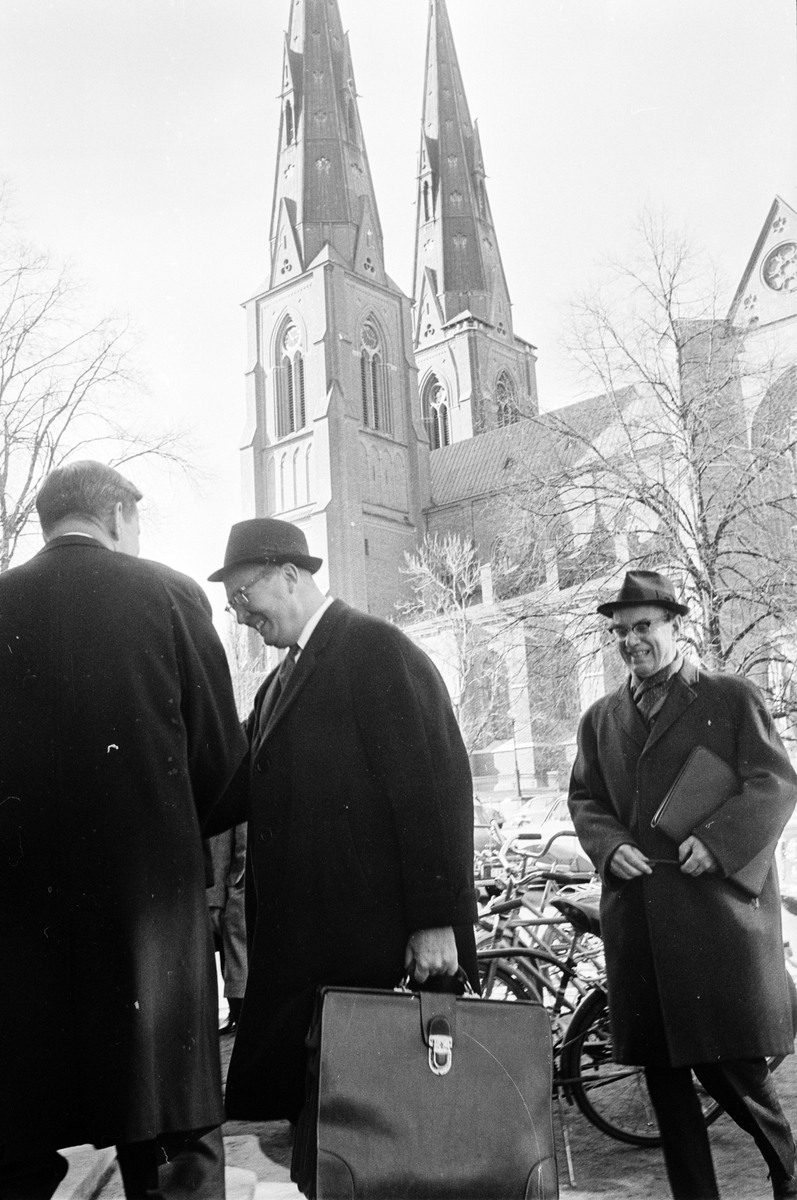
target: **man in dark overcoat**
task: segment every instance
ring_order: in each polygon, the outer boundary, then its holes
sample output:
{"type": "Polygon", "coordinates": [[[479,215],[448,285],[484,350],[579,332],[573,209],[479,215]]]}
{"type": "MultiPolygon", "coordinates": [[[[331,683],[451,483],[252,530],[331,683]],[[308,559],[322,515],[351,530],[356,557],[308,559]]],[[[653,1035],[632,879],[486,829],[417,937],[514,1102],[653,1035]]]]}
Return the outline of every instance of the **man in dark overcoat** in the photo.
{"type": "Polygon", "coordinates": [[[785,968],[776,869],[772,863],[759,896],[749,894],[729,878],[769,845],[770,852],[796,804],[797,779],[758,689],[744,677],[709,673],[682,659],[677,640],[686,607],[677,601],[671,580],[653,571],[629,571],[616,599],[599,606],[630,675],[620,689],[594,703],[582,718],[570,788],[570,808],[579,839],[603,877],[601,917],[606,954],[610,1019],[616,1060],[643,1066],[663,1140],[663,1150],[673,1196],[681,1200],[709,1200],[718,1196],[709,1143],[690,1072],[756,1142],[769,1168],[775,1197],[797,1196],[792,1135],[767,1067],[766,1056],[792,1053],[794,1036],[785,968]],[[692,750],[703,745],[734,769],[739,790],[677,845],[650,822],[692,750]]]}
{"type": "Polygon", "coordinates": [[[264,680],[247,725],[251,748],[242,808],[230,808],[227,820],[249,818],[247,898],[249,978],[227,1082],[226,1103],[230,1117],[296,1120],[303,1100],[306,1035],[316,988],[321,984],[393,988],[410,969],[420,983],[456,972],[459,963],[477,983],[473,926],[476,910],[473,883],[473,807],[469,763],[445,685],[429,658],[394,626],[322,595],[313,578],[322,561],[309,555],[303,531],[281,520],[256,519],[233,526],[223,567],[210,578],[224,581],[231,609],[269,645],[289,649],[279,669],[264,680]]]}
{"type": "Polygon", "coordinates": [[[194,581],[158,563],[138,560],[138,490],[117,472],[97,462],[78,462],[51,472],[36,500],[46,545],[32,560],[0,576],[0,888],[3,931],[0,946],[0,1197],[4,1200],[39,1200],[52,1195],[67,1167],[56,1148],[87,1143],[117,1146],[126,1195],[217,1200],[225,1194],[216,988],[200,825],[232,778],[245,750],[223,649],[212,626],[208,598],[194,581]]]}

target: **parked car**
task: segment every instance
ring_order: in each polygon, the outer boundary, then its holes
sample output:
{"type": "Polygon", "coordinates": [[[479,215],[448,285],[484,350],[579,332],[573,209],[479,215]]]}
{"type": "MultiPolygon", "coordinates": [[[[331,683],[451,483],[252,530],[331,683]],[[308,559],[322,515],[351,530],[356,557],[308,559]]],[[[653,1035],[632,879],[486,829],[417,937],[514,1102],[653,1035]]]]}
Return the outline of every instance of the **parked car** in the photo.
{"type": "Polygon", "coordinates": [[[490,842],[493,828],[497,828],[501,826],[504,820],[503,814],[496,808],[483,804],[477,800],[474,803],[474,852],[480,854],[490,842]]]}
{"type": "Polygon", "coordinates": [[[504,842],[513,837],[512,853],[521,853],[525,847],[529,853],[535,853],[544,846],[553,834],[565,834],[554,841],[544,856],[545,861],[568,867],[572,871],[591,871],[594,867],[576,836],[567,805],[567,793],[561,793],[553,797],[534,797],[513,814],[501,827],[501,838],[504,842]]]}

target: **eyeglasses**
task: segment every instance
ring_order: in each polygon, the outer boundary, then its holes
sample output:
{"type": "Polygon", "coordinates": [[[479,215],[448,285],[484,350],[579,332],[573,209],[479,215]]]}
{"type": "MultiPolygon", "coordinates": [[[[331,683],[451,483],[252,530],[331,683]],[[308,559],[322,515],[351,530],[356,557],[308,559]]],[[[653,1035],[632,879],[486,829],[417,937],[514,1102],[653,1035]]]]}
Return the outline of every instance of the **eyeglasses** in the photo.
{"type": "Polygon", "coordinates": [[[608,632],[617,642],[626,640],[632,632],[638,638],[643,638],[647,636],[652,628],[665,623],[670,623],[671,618],[665,617],[655,621],[647,620],[639,621],[630,626],[618,625],[609,625],[608,632]]]}
{"type": "Polygon", "coordinates": [[[225,611],[231,615],[237,616],[239,612],[245,612],[249,610],[250,601],[248,592],[269,573],[269,567],[265,567],[252,579],[237,589],[229,598],[228,602],[225,607],[225,611]]]}

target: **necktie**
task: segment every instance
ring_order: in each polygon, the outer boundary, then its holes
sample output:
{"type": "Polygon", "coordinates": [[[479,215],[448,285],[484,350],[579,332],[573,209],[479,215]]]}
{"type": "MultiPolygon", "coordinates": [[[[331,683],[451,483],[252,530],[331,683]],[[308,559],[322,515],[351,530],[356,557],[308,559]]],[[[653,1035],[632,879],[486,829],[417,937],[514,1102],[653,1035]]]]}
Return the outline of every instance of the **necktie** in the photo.
{"type": "Polygon", "coordinates": [[[295,643],[289,649],[282,661],[273,679],[265,696],[261,710],[258,731],[261,742],[279,699],[295,667],[300,647],[295,643]]]}

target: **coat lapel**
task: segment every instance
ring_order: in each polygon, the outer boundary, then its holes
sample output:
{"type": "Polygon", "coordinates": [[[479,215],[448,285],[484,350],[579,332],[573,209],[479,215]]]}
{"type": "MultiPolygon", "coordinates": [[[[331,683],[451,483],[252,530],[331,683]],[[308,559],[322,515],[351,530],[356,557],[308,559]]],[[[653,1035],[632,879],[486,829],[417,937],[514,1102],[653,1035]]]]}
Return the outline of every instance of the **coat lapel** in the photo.
{"type": "Polygon", "coordinates": [[[288,712],[303,688],[314,672],[319,656],[323,655],[330,637],[334,633],[345,607],[340,601],[334,601],[321,618],[308,643],[299,656],[295,667],[271,714],[256,751],[256,758],[271,736],[275,728],[288,712]]]}
{"type": "Polygon", "coordinates": [[[634,703],[631,693],[630,683],[627,679],[615,694],[614,712],[617,720],[627,734],[640,748],[644,747],[648,738],[648,731],[634,703]]]}
{"type": "Polygon", "coordinates": [[[655,720],[645,745],[646,752],[652,748],[687,711],[697,698],[693,685],[699,677],[699,671],[690,663],[685,662],[680,672],[675,676],[665,703],[655,720]]]}

